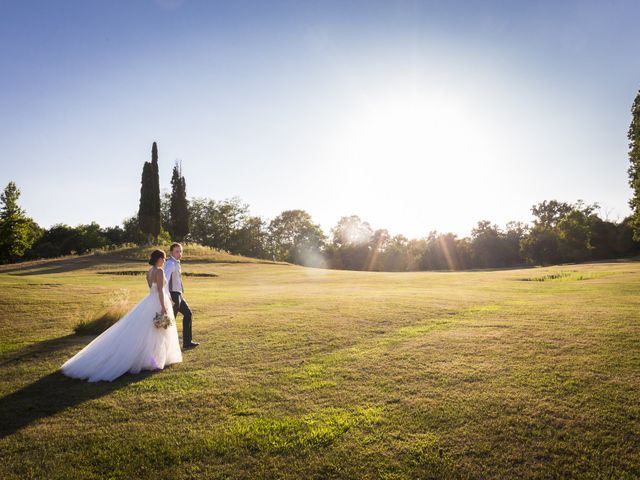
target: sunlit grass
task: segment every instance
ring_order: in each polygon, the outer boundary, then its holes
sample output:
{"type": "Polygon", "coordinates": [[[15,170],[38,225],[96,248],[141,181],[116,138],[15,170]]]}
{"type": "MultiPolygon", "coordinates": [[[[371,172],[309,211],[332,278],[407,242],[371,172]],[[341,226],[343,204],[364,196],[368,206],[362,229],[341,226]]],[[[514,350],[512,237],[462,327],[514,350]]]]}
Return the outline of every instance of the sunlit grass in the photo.
{"type": "Polygon", "coordinates": [[[87,318],[83,318],[75,325],[73,329],[75,333],[83,335],[93,334],[97,335],[106,330],[122,318],[130,309],[132,305],[128,298],[128,291],[124,290],[117,290],[111,298],[107,300],[102,308],[92,315],[87,318]]]}
{"type": "Polygon", "coordinates": [[[0,478],[139,478],[143,479],[232,478],[402,479],[447,478],[638,478],[640,447],[640,264],[619,262],[517,270],[446,273],[390,273],[331,271],[276,264],[216,261],[222,257],[185,257],[183,271],[187,274],[186,295],[194,312],[194,337],[202,346],[184,353],[184,361],[157,373],[127,375],[111,383],[90,384],[61,377],[55,370],[101,331],[103,324],[92,334],[74,334],[77,324],[117,317],[149,291],[143,275],[98,273],[144,271],[143,250],[136,261],[124,257],[94,256],[0,268],[0,431],[0,478]]]}

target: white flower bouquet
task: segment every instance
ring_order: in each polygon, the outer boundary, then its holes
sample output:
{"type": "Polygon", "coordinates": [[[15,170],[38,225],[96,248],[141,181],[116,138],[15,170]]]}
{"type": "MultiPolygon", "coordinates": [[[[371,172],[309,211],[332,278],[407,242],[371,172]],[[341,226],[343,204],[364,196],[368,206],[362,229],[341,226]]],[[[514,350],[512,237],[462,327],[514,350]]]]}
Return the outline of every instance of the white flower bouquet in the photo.
{"type": "Polygon", "coordinates": [[[159,312],[155,314],[153,321],[153,322],[156,328],[162,328],[166,329],[173,324],[173,322],[171,318],[165,313],[165,315],[159,312]]]}

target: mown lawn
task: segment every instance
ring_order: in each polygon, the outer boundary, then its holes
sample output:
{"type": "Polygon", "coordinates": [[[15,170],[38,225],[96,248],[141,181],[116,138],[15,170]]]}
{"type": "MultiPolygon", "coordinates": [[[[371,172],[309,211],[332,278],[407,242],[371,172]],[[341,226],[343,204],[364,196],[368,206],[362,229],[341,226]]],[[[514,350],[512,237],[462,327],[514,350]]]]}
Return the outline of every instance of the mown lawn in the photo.
{"type": "Polygon", "coordinates": [[[622,262],[501,271],[446,273],[387,273],[330,271],[195,253],[183,266],[183,272],[212,276],[187,276],[185,294],[194,312],[194,337],[202,346],[184,353],[184,362],[158,372],[124,376],[113,382],[87,383],[63,377],[56,369],[94,337],[73,334],[73,327],[120,298],[134,303],[147,293],[144,276],[115,274],[147,269],[141,255],[110,254],[0,268],[0,478],[122,478],[131,479],[242,478],[251,479],[590,478],[640,478],[640,263],[622,262]]]}

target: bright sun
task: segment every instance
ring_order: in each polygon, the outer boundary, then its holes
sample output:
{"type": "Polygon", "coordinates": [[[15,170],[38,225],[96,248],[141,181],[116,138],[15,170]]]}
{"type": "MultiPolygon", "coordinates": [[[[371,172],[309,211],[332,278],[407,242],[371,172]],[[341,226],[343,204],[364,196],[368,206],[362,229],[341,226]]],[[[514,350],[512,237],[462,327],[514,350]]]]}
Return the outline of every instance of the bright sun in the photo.
{"type": "Polygon", "coordinates": [[[495,131],[474,105],[462,96],[435,89],[431,91],[398,91],[371,96],[345,115],[346,121],[333,150],[339,160],[339,178],[331,181],[340,191],[342,203],[364,215],[374,209],[376,217],[388,218],[388,224],[400,222],[402,215],[409,215],[409,205],[414,213],[416,203],[424,219],[403,217],[402,224],[409,225],[428,220],[446,225],[451,218],[438,220],[437,215],[460,216],[469,205],[468,195],[477,188],[477,182],[490,171],[497,147],[495,131]]]}
{"type": "Polygon", "coordinates": [[[350,163],[357,165],[363,162],[372,167],[380,168],[388,165],[420,171],[426,170],[431,174],[446,175],[450,173],[450,167],[452,163],[463,161],[469,155],[476,156],[487,149],[489,137],[483,125],[478,123],[461,98],[440,92],[435,91],[416,93],[396,93],[370,98],[364,110],[352,117],[344,138],[344,154],[350,163]]]}

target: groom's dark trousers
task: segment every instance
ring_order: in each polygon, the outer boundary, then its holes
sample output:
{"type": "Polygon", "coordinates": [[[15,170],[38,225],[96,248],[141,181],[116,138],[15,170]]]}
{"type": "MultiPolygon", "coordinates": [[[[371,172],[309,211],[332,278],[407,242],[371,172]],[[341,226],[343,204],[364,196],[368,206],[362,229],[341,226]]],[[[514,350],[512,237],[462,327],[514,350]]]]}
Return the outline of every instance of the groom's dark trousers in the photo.
{"type": "Polygon", "coordinates": [[[173,308],[175,318],[178,312],[182,313],[183,317],[183,346],[186,346],[190,344],[192,340],[192,313],[187,303],[180,292],[171,291],[170,294],[174,303],[173,308]]]}

